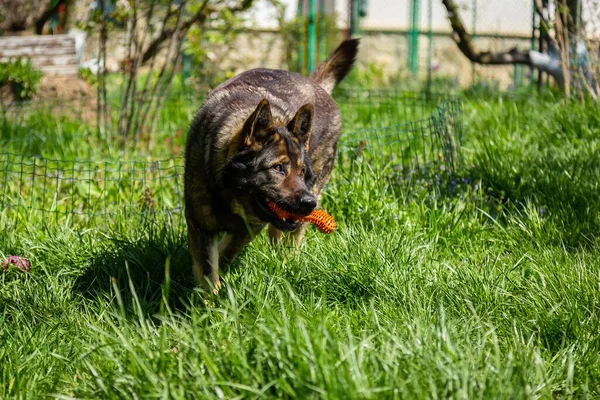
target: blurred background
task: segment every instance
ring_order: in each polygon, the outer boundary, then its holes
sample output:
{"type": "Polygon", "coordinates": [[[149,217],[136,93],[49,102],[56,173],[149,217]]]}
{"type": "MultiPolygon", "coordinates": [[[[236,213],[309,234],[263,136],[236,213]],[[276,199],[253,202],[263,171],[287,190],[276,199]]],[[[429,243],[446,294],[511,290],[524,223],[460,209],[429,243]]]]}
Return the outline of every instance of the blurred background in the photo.
{"type": "MultiPolygon", "coordinates": [[[[0,4],[0,61],[28,60],[46,75],[80,78],[112,95],[122,90],[125,102],[151,86],[152,96],[175,88],[201,94],[242,70],[255,67],[280,68],[308,74],[345,37],[360,37],[362,41],[358,65],[352,83],[356,88],[382,88],[390,85],[412,89],[434,82],[446,84],[438,87],[445,91],[477,85],[503,90],[532,85],[555,85],[565,90],[564,69],[584,65],[589,87],[598,83],[588,78],[597,72],[590,65],[597,67],[600,12],[600,3],[596,0],[370,0],[50,0],[41,2],[29,0],[3,0],[0,4]],[[141,76],[149,79],[146,84],[137,84],[141,76]],[[121,73],[112,79],[108,75],[121,73]]],[[[59,92],[62,97],[82,95],[90,89],[80,82],[57,82],[45,77],[40,91],[43,98],[59,92]]],[[[15,97],[29,98],[35,94],[26,92],[15,97]]]]}
{"type": "MultiPolygon", "coordinates": [[[[72,38],[76,53],[69,59],[45,52],[38,58],[35,41],[19,51],[8,51],[9,44],[0,45],[0,62],[22,55],[32,58],[33,65],[49,72],[67,75],[73,73],[73,68],[64,68],[67,64],[76,65],[80,75],[87,78],[100,72],[155,71],[167,60],[181,74],[182,84],[196,90],[210,89],[218,82],[242,70],[254,67],[282,68],[307,73],[333,49],[344,37],[362,37],[359,70],[369,72],[362,80],[375,87],[411,80],[445,78],[463,87],[482,80],[504,89],[529,83],[533,77],[529,69],[519,65],[489,66],[475,65],[462,53],[451,36],[452,30],[447,5],[441,0],[203,0],[55,0],[44,2],[21,0],[6,0],[0,3],[0,34],[7,36],[40,35],[67,36],[72,38]]],[[[536,15],[534,1],[524,0],[461,0],[449,2],[460,12],[461,20],[476,46],[486,51],[539,49],[540,17],[536,15]]],[[[552,13],[552,2],[537,0],[552,13]]],[[[56,48],[66,43],[49,42],[48,46],[56,48]]]]}

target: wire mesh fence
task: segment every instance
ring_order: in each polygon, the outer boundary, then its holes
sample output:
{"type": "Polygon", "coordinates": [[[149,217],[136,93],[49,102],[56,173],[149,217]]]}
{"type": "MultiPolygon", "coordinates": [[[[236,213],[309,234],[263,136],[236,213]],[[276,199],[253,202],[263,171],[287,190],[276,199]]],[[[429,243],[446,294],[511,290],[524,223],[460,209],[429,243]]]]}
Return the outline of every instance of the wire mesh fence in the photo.
{"type": "Polygon", "coordinates": [[[157,210],[162,212],[180,214],[183,195],[181,178],[183,174],[183,158],[177,158],[149,161],[107,161],[101,162],[91,161],[57,160],[6,153],[0,155],[0,181],[3,189],[0,195],[0,207],[17,219],[31,222],[33,218],[42,221],[104,224],[114,218],[125,218],[141,212],[151,212],[157,210]]]}
{"type": "MultiPolygon", "coordinates": [[[[151,158],[148,153],[135,160],[128,160],[121,155],[108,160],[90,160],[41,157],[12,151],[0,154],[0,206],[5,216],[14,221],[35,224],[50,222],[84,225],[99,227],[109,225],[113,221],[145,215],[166,215],[182,217],[183,203],[183,156],[173,156],[162,159],[151,158]]],[[[338,100],[344,120],[344,130],[340,141],[339,156],[337,168],[342,170],[348,166],[348,161],[357,157],[368,157],[369,162],[395,166],[402,171],[418,171],[424,174],[433,163],[453,172],[460,163],[460,148],[462,141],[462,104],[459,98],[443,95],[386,90],[345,92],[338,100]]],[[[87,138],[80,130],[82,136],[72,139],[80,148],[91,147],[87,138]]],[[[111,150],[95,148],[102,154],[111,154],[111,150]]],[[[29,112],[35,113],[30,103],[29,112]]],[[[4,125],[8,117],[4,114],[4,125]]]]}
{"type": "Polygon", "coordinates": [[[460,147],[462,143],[462,103],[460,99],[451,95],[422,92],[407,92],[387,90],[349,92],[340,105],[342,113],[345,117],[345,126],[351,127],[342,135],[340,157],[351,156],[357,152],[364,153],[381,161],[399,166],[405,170],[420,170],[427,175],[427,169],[432,163],[441,164],[452,172],[460,163],[460,147]]]}

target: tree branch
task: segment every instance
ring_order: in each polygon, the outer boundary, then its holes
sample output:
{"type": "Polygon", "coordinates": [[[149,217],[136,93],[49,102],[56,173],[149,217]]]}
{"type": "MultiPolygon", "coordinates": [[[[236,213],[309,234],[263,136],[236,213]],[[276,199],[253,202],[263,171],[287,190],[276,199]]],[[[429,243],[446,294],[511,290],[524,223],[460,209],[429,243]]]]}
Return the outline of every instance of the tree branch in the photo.
{"type": "Polygon", "coordinates": [[[451,24],[453,32],[452,37],[461,52],[472,62],[485,65],[497,65],[518,64],[530,66],[546,72],[552,76],[562,85],[563,80],[561,68],[556,68],[556,59],[536,51],[525,50],[521,51],[515,48],[501,52],[479,51],[473,42],[462,21],[456,3],[452,0],[441,0],[448,13],[448,18],[451,24]]]}
{"type": "MultiPolygon", "coordinates": [[[[181,24],[179,31],[185,33],[195,24],[203,24],[210,15],[214,13],[219,13],[226,9],[233,13],[245,11],[251,7],[254,1],[255,0],[243,0],[239,3],[230,7],[218,7],[208,6],[208,0],[205,0],[198,11],[188,19],[184,20],[181,24]]],[[[164,42],[172,36],[176,31],[176,29],[162,29],[160,35],[153,40],[145,51],[142,58],[142,63],[146,62],[159,52],[164,42]]],[[[174,12],[169,11],[170,14],[175,15],[174,12]]]]}
{"type": "Polygon", "coordinates": [[[516,49],[512,49],[508,51],[495,53],[487,51],[485,52],[480,52],[472,41],[470,34],[466,30],[458,12],[458,8],[453,0],[441,0],[448,12],[448,18],[451,24],[453,32],[452,37],[455,42],[463,54],[470,60],[475,63],[492,65],[513,64],[521,64],[530,65],[531,62],[528,51],[523,52],[516,49]]]}

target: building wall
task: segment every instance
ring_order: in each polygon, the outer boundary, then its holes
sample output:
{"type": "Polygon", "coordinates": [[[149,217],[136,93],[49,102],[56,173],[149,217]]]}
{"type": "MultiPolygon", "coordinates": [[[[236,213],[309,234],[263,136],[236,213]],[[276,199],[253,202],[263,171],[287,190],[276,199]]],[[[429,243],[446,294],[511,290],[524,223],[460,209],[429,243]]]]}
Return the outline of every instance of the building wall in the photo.
{"type": "MultiPolygon", "coordinates": [[[[489,33],[508,34],[529,34],[531,30],[532,0],[456,0],[457,5],[459,6],[462,18],[469,29],[473,29],[473,22],[476,31],[489,33]]],[[[411,0],[367,0],[367,16],[361,20],[361,28],[366,29],[408,29],[410,22],[409,12],[411,0]]],[[[429,15],[431,10],[431,19],[433,30],[440,31],[450,29],[445,8],[440,0],[419,0],[419,24],[421,29],[426,29],[429,25],[429,15]]],[[[326,0],[326,8],[334,8],[337,14],[339,26],[343,27],[348,26],[349,0],[326,0]]],[[[258,26],[264,28],[276,28],[270,15],[270,7],[266,4],[259,3],[255,15],[258,26]]],[[[280,0],[286,9],[286,15],[289,19],[295,15],[299,0],[280,0]]]]}
{"type": "MultiPolygon", "coordinates": [[[[449,34],[441,35],[436,34],[433,38],[432,71],[433,76],[456,77],[460,84],[465,86],[479,80],[496,81],[501,88],[508,88],[513,82],[514,67],[512,65],[506,66],[485,66],[477,65],[473,67],[471,62],[461,53],[449,34]]],[[[375,64],[389,76],[396,74],[403,76],[408,76],[408,42],[407,35],[402,32],[363,31],[361,41],[362,50],[359,56],[359,60],[362,65],[375,64]]],[[[480,37],[475,39],[475,43],[479,49],[484,50],[496,51],[507,50],[515,47],[524,50],[530,48],[530,39],[524,38],[508,38],[480,37]]],[[[419,50],[418,55],[420,75],[423,79],[427,75],[429,52],[429,40],[426,34],[420,34],[419,39],[419,50]]]]}
{"type": "MultiPolygon", "coordinates": [[[[433,36],[432,76],[457,78],[461,86],[467,86],[476,81],[492,81],[505,89],[513,84],[514,66],[474,66],[459,50],[449,34],[433,36]]],[[[374,65],[383,72],[386,78],[408,75],[408,43],[406,34],[401,32],[362,31],[361,36],[361,45],[358,58],[358,68],[365,68],[374,65]]],[[[240,50],[237,57],[223,63],[224,67],[234,69],[236,73],[252,67],[285,68],[283,44],[277,32],[263,32],[259,35],[242,36],[235,48],[240,50]]],[[[508,38],[480,37],[475,39],[476,45],[482,50],[500,51],[513,48],[526,49],[530,48],[530,38],[508,38]]],[[[425,33],[419,36],[419,78],[426,78],[428,66],[429,40],[425,33]]]]}
{"type": "MultiPolygon", "coordinates": [[[[454,77],[461,85],[466,86],[478,80],[495,81],[502,88],[508,88],[513,82],[513,66],[472,66],[470,62],[459,50],[449,34],[437,34],[433,37],[432,76],[454,77]]],[[[277,31],[264,30],[240,35],[236,43],[219,64],[221,68],[238,73],[247,69],[259,67],[288,69],[285,59],[285,51],[283,42],[277,31]]],[[[381,70],[386,78],[408,76],[408,44],[406,32],[401,31],[362,30],[361,35],[361,44],[358,60],[358,68],[366,68],[374,65],[381,70]]],[[[479,49],[493,51],[506,50],[516,47],[520,49],[528,49],[531,41],[526,38],[509,38],[477,37],[475,42],[479,49]]],[[[124,57],[126,52],[124,35],[113,35],[109,41],[107,62],[108,70],[118,68],[118,61],[124,57]]],[[[420,34],[419,39],[419,76],[425,78],[428,67],[429,42],[427,34],[420,34]]],[[[97,57],[97,38],[91,36],[87,42],[84,60],[97,57]]],[[[162,63],[164,58],[159,57],[162,63]]]]}

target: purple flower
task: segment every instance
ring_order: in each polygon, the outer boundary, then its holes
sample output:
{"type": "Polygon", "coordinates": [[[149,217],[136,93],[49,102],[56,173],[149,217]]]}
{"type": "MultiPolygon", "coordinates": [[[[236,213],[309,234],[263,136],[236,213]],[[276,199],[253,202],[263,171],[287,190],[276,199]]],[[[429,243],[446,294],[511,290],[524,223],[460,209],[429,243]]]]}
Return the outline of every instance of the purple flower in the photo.
{"type": "Polygon", "coordinates": [[[16,266],[20,271],[25,272],[29,272],[30,270],[30,266],[29,262],[25,258],[18,256],[10,256],[2,262],[2,267],[5,271],[8,270],[9,266],[12,265],[16,266]]]}

